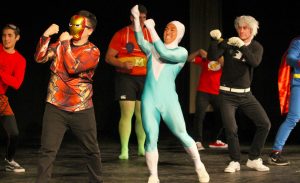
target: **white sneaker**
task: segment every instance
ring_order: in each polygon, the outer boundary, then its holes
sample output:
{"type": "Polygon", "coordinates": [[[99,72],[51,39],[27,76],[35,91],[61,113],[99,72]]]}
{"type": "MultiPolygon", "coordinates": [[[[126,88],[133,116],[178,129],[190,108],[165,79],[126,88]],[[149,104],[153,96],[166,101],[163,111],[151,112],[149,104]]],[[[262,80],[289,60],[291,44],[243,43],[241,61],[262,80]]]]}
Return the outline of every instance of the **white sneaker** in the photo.
{"type": "Polygon", "coordinates": [[[196,144],[198,151],[202,150],[206,150],[205,149],[201,142],[196,142],[196,144]]]}
{"type": "Polygon", "coordinates": [[[240,171],[240,163],[235,161],[231,161],[228,166],[224,169],[224,172],[229,173],[233,173],[237,171],[240,171]]]}
{"type": "Polygon", "coordinates": [[[10,161],[5,158],[5,171],[7,171],[19,173],[25,172],[25,169],[22,167],[16,162],[14,160],[10,161]]]}
{"type": "Polygon", "coordinates": [[[261,158],[257,158],[259,159],[252,160],[248,159],[246,165],[248,167],[254,169],[258,171],[268,171],[270,170],[269,167],[268,167],[264,165],[263,166],[263,162],[261,158]]]}
{"type": "Polygon", "coordinates": [[[209,175],[206,170],[205,166],[203,165],[200,169],[196,170],[198,177],[200,183],[205,183],[209,182],[210,178],[209,175]]]}
{"type": "Polygon", "coordinates": [[[157,176],[155,176],[151,175],[148,179],[148,183],[159,183],[160,182],[157,176]]]}

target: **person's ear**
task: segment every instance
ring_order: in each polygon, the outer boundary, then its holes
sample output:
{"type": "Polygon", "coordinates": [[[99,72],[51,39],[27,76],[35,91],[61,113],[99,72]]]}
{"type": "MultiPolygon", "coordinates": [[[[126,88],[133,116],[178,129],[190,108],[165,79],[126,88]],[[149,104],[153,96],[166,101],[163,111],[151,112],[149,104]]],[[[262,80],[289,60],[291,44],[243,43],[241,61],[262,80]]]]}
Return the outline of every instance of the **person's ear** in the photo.
{"type": "Polygon", "coordinates": [[[20,35],[17,35],[16,38],[17,42],[20,38],[20,35]]]}

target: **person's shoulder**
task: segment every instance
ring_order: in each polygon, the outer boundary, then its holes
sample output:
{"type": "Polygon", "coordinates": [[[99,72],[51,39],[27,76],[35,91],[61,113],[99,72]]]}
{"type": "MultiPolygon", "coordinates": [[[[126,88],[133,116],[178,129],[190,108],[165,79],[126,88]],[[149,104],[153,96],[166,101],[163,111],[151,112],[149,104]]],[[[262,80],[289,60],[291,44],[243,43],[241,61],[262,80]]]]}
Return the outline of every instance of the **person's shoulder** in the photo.
{"type": "Polygon", "coordinates": [[[177,49],[181,51],[183,53],[187,55],[188,55],[188,52],[186,48],[181,46],[178,46],[177,49]]]}
{"type": "Polygon", "coordinates": [[[129,26],[125,26],[121,28],[115,33],[121,33],[127,31],[128,27],[129,26]]]}
{"type": "Polygon", "coordinates": [[[292,39],[295,40],[298,39],[296,40],[300,39],[300,35],[297,36],[292,39]]]}
{"type": "Polygon", "coordinates": [[[258,47],[263,47],[261,43],[258,41],[253,39],[251,42],[252,45],[258,47]]]}
{"type": "Polygon", "coordinates": [[[179,46],[176,48],[187,51],[188,52],[186,48],[182,46],[179,46]]]}
{"type": "Polygon", "coordinates": [[[89,45],[89,49],[90,47],[92,51],[95,52],[100,53],[100,49],[94,44],[95,43],[89,42],[88,47],[89,45]]]}
{"type": "Polygon", "coordinates": [[[295,42],[298,41],[296,42],[300,41],[300,35],[295,37],[294,37],[291,42],[295,42]]]}
{"type": "Polygon", "coordinates": [[[18,61],[26,63],[26,58],[17,50],[15,50],[16,57],[18,58],[18,61]]]}

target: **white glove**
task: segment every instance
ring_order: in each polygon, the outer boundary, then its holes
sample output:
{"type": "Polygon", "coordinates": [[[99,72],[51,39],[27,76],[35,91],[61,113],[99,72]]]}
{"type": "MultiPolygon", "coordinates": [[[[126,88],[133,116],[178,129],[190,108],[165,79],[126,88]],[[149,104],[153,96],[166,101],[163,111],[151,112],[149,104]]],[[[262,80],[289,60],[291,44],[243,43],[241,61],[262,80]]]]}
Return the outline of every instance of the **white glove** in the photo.
{"type": "Polygon", "coordinates": [[[153,19],[147,19],[144,23],[147,28],[150,29],[154,29],[155,25],[155,23],[153,19]]]}
{"type": "Polygon", "coordinates": [[[138,5],[136,5],[131,9],[131,13],[134,18],[133,22],[134,24],[134,30],[135,32],[139,32],[141,31],[140,18],[139,20],[140,13],[138,7],[138,5]]]}
{"type": "Polygon", "coordinates": [[[213,39],[218,40],[220,39],[222,35],[219,29],[215,29],[211,31],[210,30],[210,35],[213,39]]]}
{"type": "Polygon", "coordinates": [[[155,23],[153,19],[147,19],[144,23],[147,28],[149,31],[153,42],[154,42],[160,39],[154,27],[155,27],[155,23]]]}
{"type": "Polygon", "coordinates": [[[140,13],[138,7],[138,5],[136,5],[131,9],[131,13],[132,15],[135,19],[139,19],[140,13]]]}
{"type": "Polygon", "coordinates": [[[231,37],[230,39],[229,37],[227,44],[229,45],[236,46],[240,48],[241,47],[245,44],[239,37],[231,37]]]}

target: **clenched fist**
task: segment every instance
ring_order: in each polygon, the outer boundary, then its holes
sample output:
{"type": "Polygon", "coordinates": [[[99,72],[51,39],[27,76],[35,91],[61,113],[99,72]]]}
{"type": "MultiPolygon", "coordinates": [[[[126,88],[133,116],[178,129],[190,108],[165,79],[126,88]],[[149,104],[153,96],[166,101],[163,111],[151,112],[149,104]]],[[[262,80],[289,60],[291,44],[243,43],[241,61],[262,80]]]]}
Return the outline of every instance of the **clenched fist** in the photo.
{"type": "Polygon", "coordinates": [[[230,39],[229,37],[227,44],[229,45],[236,46],[240,48],[241,47],[245,44],[239,37],[231,37],[230,39]]]}
{"type": "Polygon", "coordinates": [[[210,30],[210,35],[213,39],[218,40],[221,38],[222,34],[219,29],[215,29],[211,31],[210,30]]]}
{"type": "Polygon", "coordinates": [[[147,19],[144,23],[147,28],[149,29],[153,29],[155,27],[155,23],[153,19],[147,19]]]}
{"type": "Polygon", "coordinates": [[[131,13],[132,15],[135,19],[139,19],[140,13],[138,7],[138,5],[136,5],[131,9],[131,13]]]}
{"type": "Polygon", "coordinates": [[[42,34],[46,37],[48,37],[54,35],[52,34],[57,34],[59,31],[59,26],[57,24],[54,24],[50,25],[48,29],[42,34]]]}

